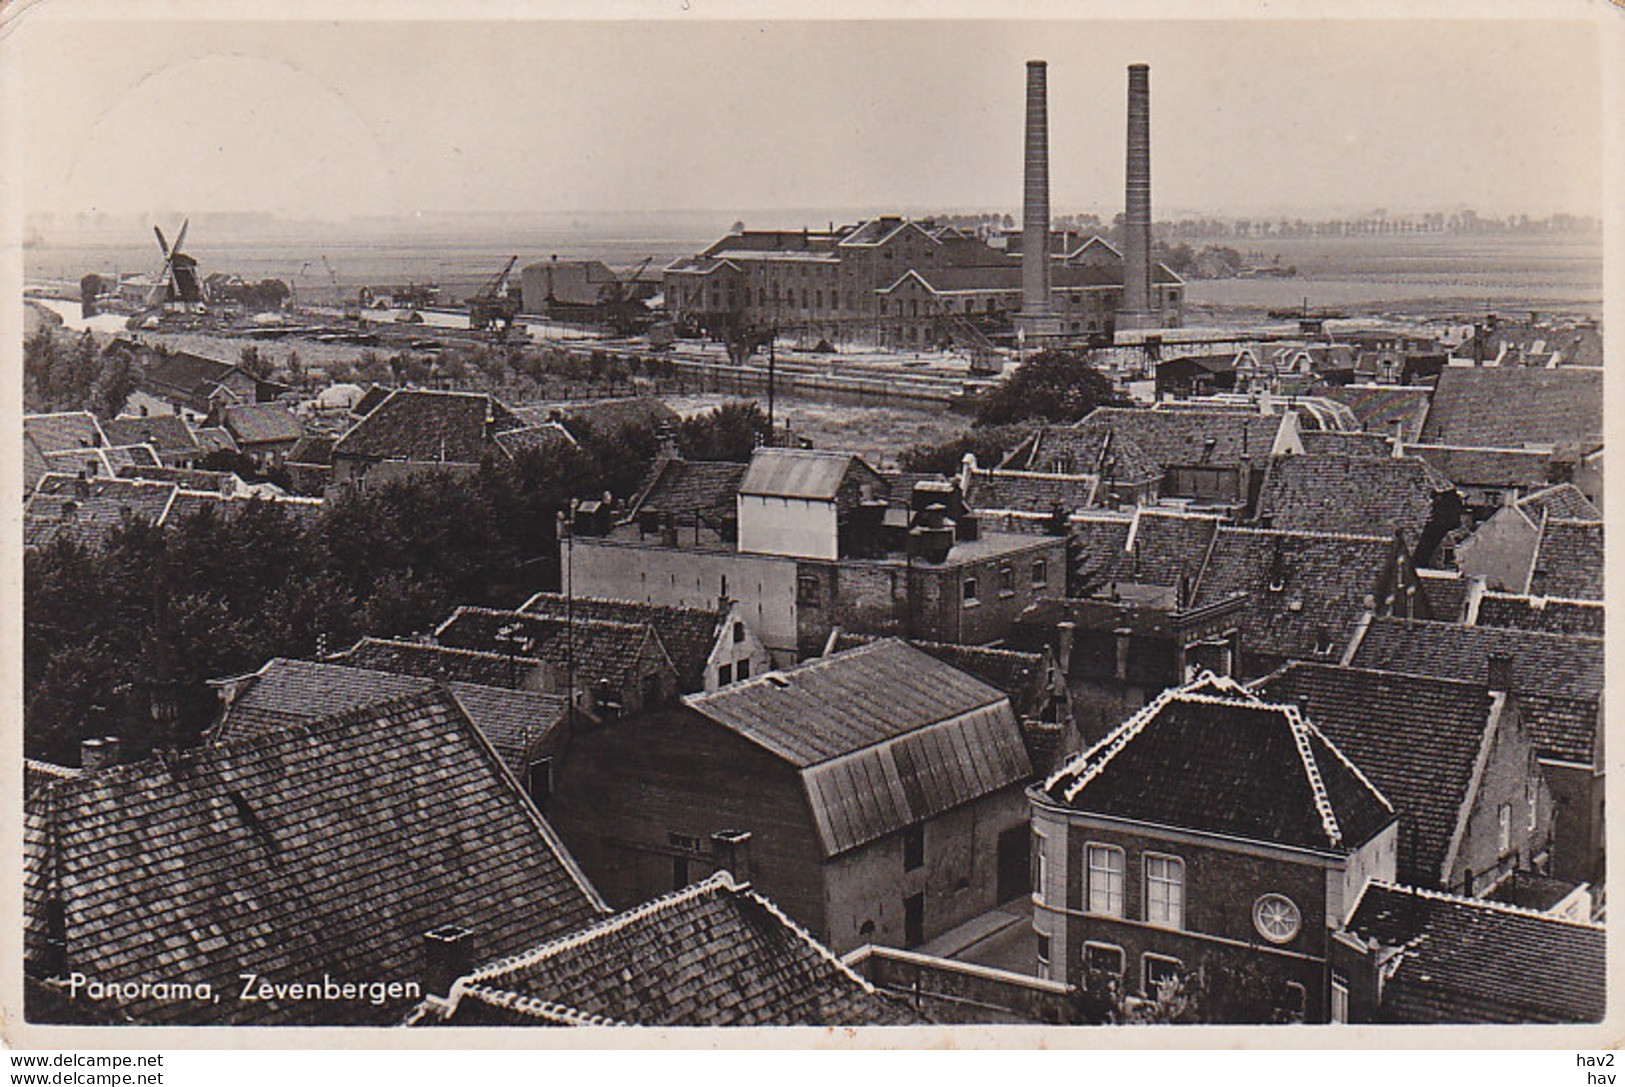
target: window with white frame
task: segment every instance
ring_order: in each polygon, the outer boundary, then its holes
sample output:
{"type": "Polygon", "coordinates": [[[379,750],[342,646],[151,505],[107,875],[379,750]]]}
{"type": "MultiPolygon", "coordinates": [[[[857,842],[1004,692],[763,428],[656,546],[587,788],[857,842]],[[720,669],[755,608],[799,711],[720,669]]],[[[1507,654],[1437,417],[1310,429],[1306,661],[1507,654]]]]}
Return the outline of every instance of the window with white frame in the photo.
{"type": "Polygon", "coordinates": [[[1178,857],[1148,853],[1145,857],[1146,922],[1175,929],[1183,927],[1185,865],[1178,857]]]}
{"type": "Polygon", "coordinates": [[[1038,976],[1044,980],[1049,980],[1051,976],[1051,937],[1047,934],[1039,933],[1036,938],[1036,952],[1038,971],[1038,976]]]}
{"type": "Polygon", "coordinates": [[[1124,893],[1125,855],[1122,849],[1110,845],[1088,844],[1086,848],[1087,907],[1089,912],[1119,917],[1123,915],[1124,893]]]}
{"type": "Polygon", "coordinates": [[[1154,999],[1159,997],[1165,988],[1177,984],[1183,971],[1183,964],[1177,959],[1171,957],[1147,952],[1142,957],[1143,995],[1154,999]]]}
{"type": "Polygon", "coordinates": [[[1331,975],[1331,997],[1330,1020],[1334,1023],[1349,1023],[1349,992],[1347,979],[1335,972],[1331,975]]]}
{"type": "Polygon", "coordinates": [[[978,602],[978,578],[974,575],[967,575],[963,582],[963,603],[968,606],[978,602]]]}
{"type": "Polygon", "coordinates": [[[1510,804],[1503,804],[1498,807],[1498,852],[1503,855],[1509,852],[1511,848],[1512,809],[1510,804]]]}
{"type": "Polygon", "coordinates": [[[1084,947],[1084,965],[1088,973],[1121,978],[1124,972],[1125,953],[1121,947],[1101,943],[1087,942],[1084,947]]]}
{"type": "Polygon", "coordinates": [[[1046,587],[1048,583],[1047,561],[1043,559],[1034,560],[1031,567],[1031,582],[1034,587],[1046,587]]]}
{"type": "Polygon", "coordinates": [[[1033,838],[1033,846],[1034,860],[1033,871],[1034,883],[1033,892],[1037,901],[1042,902],[1045,898],[1048,877],[1047,864],[1047,838],[1042,834],[1034,833],[1033,838]]]}
{"type": "Polygon", "coordinates": [[[1255,928],[1264,939],[1275,944],[1285,944],[1295,938],[1301,927],[1301,913],[1296,905],[1286,896],[1272,893],[1261,896],[1255,901],[1253,913],[1255,928]]]}

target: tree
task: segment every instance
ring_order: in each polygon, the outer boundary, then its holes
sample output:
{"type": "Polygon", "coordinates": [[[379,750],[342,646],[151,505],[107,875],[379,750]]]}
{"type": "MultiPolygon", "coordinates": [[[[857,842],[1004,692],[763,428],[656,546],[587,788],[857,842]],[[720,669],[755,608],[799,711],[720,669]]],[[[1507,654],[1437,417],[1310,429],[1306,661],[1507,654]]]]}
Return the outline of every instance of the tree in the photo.
{"type": "Polygon", "coordinates": [[[1032,420],[1067,423],[1079,420],[1100,406],[1126,403],[1125,399],[1113,389],[1109,380],[1092,366],[1085,356],[1067,350],[1046,350],[1027,360],[1008,379],[980,398],[977,426],[993,426],[1032,420]]]}
{"type": "Polygon", "coordinates": [[[729,401],[706,413],[683,420],[679,426],[677,438],[680,454],[687,459],[701,461],[749,461],[756,447],[769,439],[768,419],[755,401],[729,401]]]}
{"type": "Polygon", "coordinates": [[[273,369],[273,362],[262,355],[257,345],[247,345],[240,351],[239,362],[241,368],[256,378],[262,380],[270,379],[273,369]]]}
{"type": "Polygon", "coordinates": [[[932,472],[949,475],[959,472],[965,453],[975,454],[978,465],[985,468],[997,465],[1009,451],[1027,436],[1027,427],[1011,426],[980,426],[969,429],[957,436],[941,442],[916,445],[904,451],[900,459],[903,470],[913,472],[932,472]]]}
{"type": "Polygon", "coordinates": [[[89,395],[89,407],[100,419],[109,419],[117,416],[136,387],[136,378],[134,362],[126,349],[111,344],[109,349],[103,352],[100,365],[100,370],[91,387],[89,395]]]}

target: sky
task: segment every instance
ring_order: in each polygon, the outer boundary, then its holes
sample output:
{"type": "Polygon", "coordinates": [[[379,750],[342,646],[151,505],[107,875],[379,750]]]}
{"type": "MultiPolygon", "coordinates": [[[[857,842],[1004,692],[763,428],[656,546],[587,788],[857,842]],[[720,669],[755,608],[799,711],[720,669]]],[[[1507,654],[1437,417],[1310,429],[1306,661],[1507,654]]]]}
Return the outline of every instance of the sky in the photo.
{"type": "Polygon", "coordinates": [[[4,45],[19,58],[22,193],[26,212],[259,211],[325,218],[452,211],[534,212],[808,208],[1020,210],[1024,61],[1048,60],[1053,209],[1113,214],[1122,204],[1126,65],[1151,64],[1153,205],[1158,215],[1346,214],[1475,208],[1482,213],[1603,214],[1603,75],[1595,25],[1552,21],[1039,21],[963,20],[740,22],[706,20],[414,22],[112,21],[61,17],[49,5],[26,14],[4,45]]]}

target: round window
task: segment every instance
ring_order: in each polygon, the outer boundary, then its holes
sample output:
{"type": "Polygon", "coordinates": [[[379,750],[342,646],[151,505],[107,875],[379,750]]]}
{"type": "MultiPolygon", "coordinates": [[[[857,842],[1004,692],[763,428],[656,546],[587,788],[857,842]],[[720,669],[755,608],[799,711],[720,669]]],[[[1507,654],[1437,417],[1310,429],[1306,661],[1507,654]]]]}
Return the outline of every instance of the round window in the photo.
{"type": "Polygon", "coordinates": [[[1257,899],[1253,912],[1255,927],[1261,936],[1272,943],[1283,944],[1293,939],[1297,934],[1301,925],[1301,914],[1298,908],[1290,899],[1278,894],[1267,894],[1257,899]]]}

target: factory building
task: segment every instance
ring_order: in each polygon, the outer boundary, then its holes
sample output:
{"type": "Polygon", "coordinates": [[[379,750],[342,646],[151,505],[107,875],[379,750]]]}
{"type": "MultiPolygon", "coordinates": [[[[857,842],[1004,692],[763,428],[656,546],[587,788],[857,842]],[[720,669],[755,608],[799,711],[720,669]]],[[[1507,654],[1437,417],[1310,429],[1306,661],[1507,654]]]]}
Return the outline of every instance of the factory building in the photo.
{"type": "Polygon", "coordinates": [[[886,216],[820,230],[738,230],[664,270],[665,307],[679,326],[720,336],[774,330],[812,342],[873,344],[906,349],[930,349],[984,342],[1019,329],[1027,340],[1112,336],[1118,328],[1178,327],[1182,322],[1184,283],[1172,270],[1150,259],[1148,72],[1142,64],[1130,68],[1127,236],[1123,253],[1096,236],[1073,245],[1071,237],[1050,232],[1046,63],[1028,63],[1024,155],[1024,224],[1020,246],[1003,247],[936,220],[886,216]]]}

